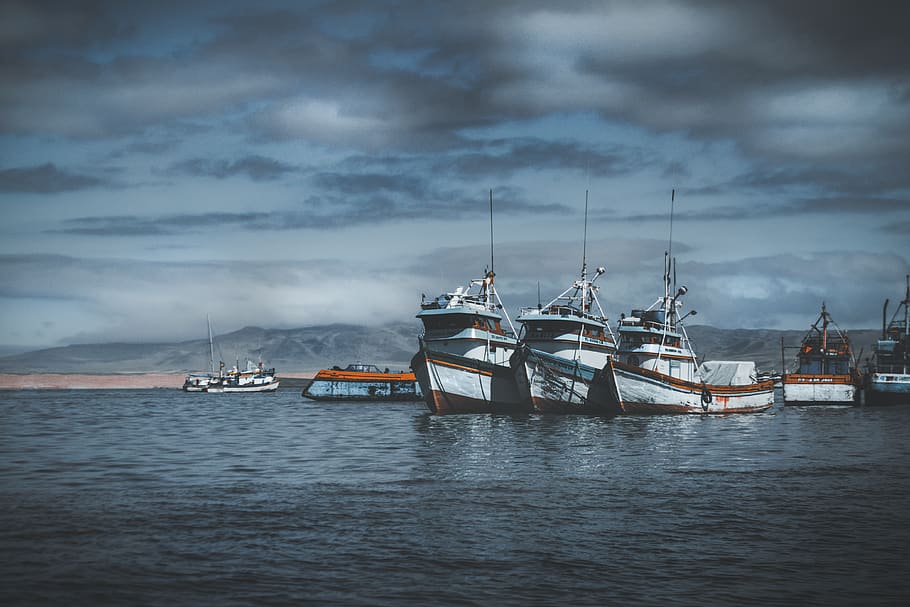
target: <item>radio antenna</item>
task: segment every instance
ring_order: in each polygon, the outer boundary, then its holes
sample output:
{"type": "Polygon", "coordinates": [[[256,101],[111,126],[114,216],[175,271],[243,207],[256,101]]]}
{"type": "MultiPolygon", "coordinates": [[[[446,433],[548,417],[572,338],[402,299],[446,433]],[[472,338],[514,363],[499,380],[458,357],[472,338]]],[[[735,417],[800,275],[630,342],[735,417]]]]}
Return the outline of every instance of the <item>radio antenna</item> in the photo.
{"type": "Polygon", "coordinates": [[[493,205],[492,188],[489,192],[490,208],[490,240],[491,256],[490,271],[494,273],[494,252],[493,245],[494,241],[493,232],[493,205]]]}

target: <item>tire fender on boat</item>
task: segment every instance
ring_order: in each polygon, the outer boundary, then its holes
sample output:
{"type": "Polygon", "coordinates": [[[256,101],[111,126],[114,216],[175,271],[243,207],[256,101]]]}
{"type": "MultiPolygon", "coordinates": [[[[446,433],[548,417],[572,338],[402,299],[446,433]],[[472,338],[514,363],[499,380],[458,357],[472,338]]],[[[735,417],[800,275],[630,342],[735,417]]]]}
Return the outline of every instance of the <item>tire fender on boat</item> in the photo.
{"type": "Polygon", "coordinates": [[[702,407],[704,411],[707,411],[708,407],[713,401],[713,397],[707,385],[703,385],[701,396],[702,407]]]}

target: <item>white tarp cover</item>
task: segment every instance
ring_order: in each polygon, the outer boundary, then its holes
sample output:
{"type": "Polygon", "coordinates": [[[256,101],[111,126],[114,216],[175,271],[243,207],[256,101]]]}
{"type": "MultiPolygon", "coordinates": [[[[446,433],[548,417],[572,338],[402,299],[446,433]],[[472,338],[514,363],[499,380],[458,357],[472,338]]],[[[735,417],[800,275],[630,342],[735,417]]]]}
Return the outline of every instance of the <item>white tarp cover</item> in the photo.
{"type": "Polygon", "coordinates": [[[712,385],[746,385],[755,383],[756,371],[754,362],[732,361],[704,361],[699,369],[698,374],[705,383],[712,385]]]}

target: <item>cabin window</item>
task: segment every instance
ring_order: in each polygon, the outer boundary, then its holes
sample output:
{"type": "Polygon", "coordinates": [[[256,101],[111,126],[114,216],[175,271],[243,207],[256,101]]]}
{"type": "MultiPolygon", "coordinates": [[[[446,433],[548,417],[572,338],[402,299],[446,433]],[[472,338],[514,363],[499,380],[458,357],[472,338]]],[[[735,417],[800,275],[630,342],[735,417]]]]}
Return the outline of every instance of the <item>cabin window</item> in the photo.
{"type": "Polygon", "coordinates": [[[456,331],[473,326],[473,321],[470,317],[458,315],[449,315],[438,317],[427,317],[423,318],[424,324],[427,331],[456,331]]]}

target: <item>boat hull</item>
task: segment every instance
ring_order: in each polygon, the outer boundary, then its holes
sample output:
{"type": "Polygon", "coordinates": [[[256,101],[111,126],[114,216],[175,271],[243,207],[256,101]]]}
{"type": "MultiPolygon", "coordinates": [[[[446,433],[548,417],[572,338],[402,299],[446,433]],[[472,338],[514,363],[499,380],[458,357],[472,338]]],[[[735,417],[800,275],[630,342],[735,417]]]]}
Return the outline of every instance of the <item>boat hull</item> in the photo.
{"type": "Polygon", "coordinates": [[[860,393],[851,375],[809,374],[788,374],[783,378],[782,387],[784,404],[790,406],[819,405],[852,405],[856,403],[860,393]]]}
{"type": "Polygon", "coordinates": [[[225,385],[222,391],[226,393],[271,392],[277,391],[279,387],[279,379],[272,382],[259,384],[235,385],[225,385]]]}
{"type": "Polygon", "coordinates": [[[412,358],[411,365],[429,410],[438,415],[466,413],[514,413],[531,411],[530,406],[520,398],[511,367],[507,365],[499,365],[453,354],[430,350],[424,347],[412,358]]]}
{"type": "Polygon", "coordinates": [[[542,413],[603,415],[615,415],[616,409],[610,399],[605,396],[603,387],[593,381],[599,370],[582,363],[537,350],[526,346],[516,351],[512,358],[511,363],[519,392],[527,405],[537,412],[542,413]]]}
{"type": "Polygon", "coordinates": [[[864,404],[869,405],[910,405],[910,374],[892,373],[873,373],[867,379],[864,391],[864,404]]]}
{"type": "Polygon", "coordinates": [[[411,374],[411,379],[398,379],[396,373],[396,379],[389,379],[381,377],[363,378],[316,378],[304,388],[302,395],[312,400],[325,401],[408,401],[421,400],[423,396],[415,377],[411,374]]]}
{"type": "Polygon", "coordinates": [[[633,414],[711,414],[752,413],[764,411],[773,407],[773,382],[769,380],[745,385],[714,385],[686,381],[616,361],[610,360],[600,380],[608,383],[605,394],[612,394],[616,413],[633,414]]]}

